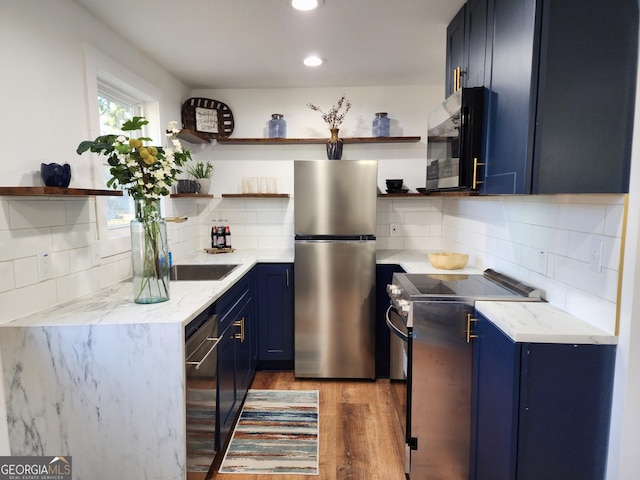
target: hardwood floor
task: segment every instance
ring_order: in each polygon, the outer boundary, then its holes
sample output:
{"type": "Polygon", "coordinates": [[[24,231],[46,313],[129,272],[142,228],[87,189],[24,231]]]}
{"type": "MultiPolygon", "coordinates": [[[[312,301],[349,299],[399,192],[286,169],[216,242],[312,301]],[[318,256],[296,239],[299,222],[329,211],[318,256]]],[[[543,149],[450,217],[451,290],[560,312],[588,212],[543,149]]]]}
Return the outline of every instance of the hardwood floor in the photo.
{"type": "MultiPolygon", "coordinates": [[[[403,466],[398,450],[392,418],[389,396],[389,384],[387,380],[367,381],[319,380],[295,379],[292,372],[258,372],[251,388],[284,390],[291,389],[319,389],[320,407],[320,439],[319,478],[323,480],[404,480],[403,466]]],[[[217,480],[311,480],[309,475],[257,475],[217,474],[220,458],[212,470],[210,478],[217,480]]]]}

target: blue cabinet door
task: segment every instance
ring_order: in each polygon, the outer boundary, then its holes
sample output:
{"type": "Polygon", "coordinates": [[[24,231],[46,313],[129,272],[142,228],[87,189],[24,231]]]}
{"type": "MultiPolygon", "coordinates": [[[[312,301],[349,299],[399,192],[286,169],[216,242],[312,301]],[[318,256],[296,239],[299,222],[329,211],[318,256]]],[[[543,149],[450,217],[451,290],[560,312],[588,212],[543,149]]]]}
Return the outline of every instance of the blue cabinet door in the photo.
{"type": "Polygon", "coordinates": [[[492,45],[491,72],[488,84],[489,94],[485,108],[487,117],[486,133],[485,180],[480,192],[489,194],[530,193],[531,173],[533,154],[533,121],[535,114],[535,89],[532,82],[537,68],[537,43],[539,36],[539,26],[536,21],[541,2],[534,0],[490,0],[489,8],[492,13],[489,21],[492,34],[491,40],[492,45]]]}
{"type": "Polygon", "coordinates": [[[488,30],[488,0],[470,0],[466,3],[465,10],[465,24],[464,31],[465,37],[463,57],[464,70],[463,83],[463,87],[480,87],[485,86],[485,71],[490,71],[490,48],[488,30]]]}
{"type": "Polygon", "coordinates": [[[280,369],[285,368],[292,369],[293,365],[294,329],[293,320],[293,264],[260,264],[258,268],[257,286],[258,294],[257,310],[258,314],[258,363],[261,369],[275,368],[280,369]]]}
{"type": "Polygon", "coordinates": [[[234,329],[231,325],[221,334],[221,338],[217,348],[218,359],[217,390],[217,411],[216,448],[220,452],[231,430],[239,404],[236,392],[236,342],[234,338],[234,329]]]}
{"type": "Polygon", "coordinates": [[[234,332],[234,338],[236,342],[236,396],[242,400],[249,387],[252,380],[255,366],[252,339],[255,334],[252,330],[252,325],[254,318],[254,299],[252,295],[248,295],[239,306],[233,322],[234,332]]]}
{"type": "Polygon", "coordinates": [[[519,394],[520,354],[521,346],[513,342],[490,322],[480,315],[476,315],[477,320],[474,326],[474,333],[478,336],[473,343],[472,405],[471,453],[470,478],[480,480],[485,479],[506,480],[515,478],[516,465],[517,425],[519,394]]]}
{"type": "MultiPolygon", "coordinates": [[[[446,58],[445,91],[445,98],[454,93],[454,78],[456,69],[464,70],[464,54],[465,30],[465,4],[462,7],[447,27],[446,58]]],[[[464,86],[460,83],[459,87],[464,86]]]]}
{"type": "Polygon", "coordinates": [[[543,5],[536,127],[532,187],[533,193],[628,193],[636,79],[638,35],[638,2],[634,0],[618,0],[614,2],[603,2],[599,0],[544,0],[543,5]]]}
{"type": "Polygon", "coordinates": [[[517,480],[536,480],[540,479],[561,480],[572,478],[583,480],[599,480],[605,478],[615,358],[615,345],[586,345],[522,343],[518,435],[517,480]]]}

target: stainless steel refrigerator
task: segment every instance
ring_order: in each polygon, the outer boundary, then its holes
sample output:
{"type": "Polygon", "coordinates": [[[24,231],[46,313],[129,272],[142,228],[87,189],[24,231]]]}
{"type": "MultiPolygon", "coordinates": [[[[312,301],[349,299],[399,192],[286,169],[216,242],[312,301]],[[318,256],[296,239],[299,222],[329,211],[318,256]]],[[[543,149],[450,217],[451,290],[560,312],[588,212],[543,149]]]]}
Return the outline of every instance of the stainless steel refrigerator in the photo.
{"type": "Polygon", "coordinates": [[[377,182],[377,160],[317,160],[319,161],[294,161],[295,283],[295,376],[322,378],[375,378],[375,245],[377,182]]]}

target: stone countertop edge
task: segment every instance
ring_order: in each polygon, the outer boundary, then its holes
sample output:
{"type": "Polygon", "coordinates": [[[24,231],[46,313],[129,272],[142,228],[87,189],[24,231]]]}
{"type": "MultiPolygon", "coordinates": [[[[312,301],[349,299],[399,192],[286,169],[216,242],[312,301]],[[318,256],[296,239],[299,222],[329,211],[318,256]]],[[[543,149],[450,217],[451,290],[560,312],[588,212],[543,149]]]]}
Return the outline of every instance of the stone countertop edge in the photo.
{"type": "Polygon", "coordinates": [[[511,339],[516,342],[531,343],[584,344],[616,345],[618,341],[617,337],[546,302],[508,302],[478,301],[475,305],[476,310],[482,314],[511,339]]]}

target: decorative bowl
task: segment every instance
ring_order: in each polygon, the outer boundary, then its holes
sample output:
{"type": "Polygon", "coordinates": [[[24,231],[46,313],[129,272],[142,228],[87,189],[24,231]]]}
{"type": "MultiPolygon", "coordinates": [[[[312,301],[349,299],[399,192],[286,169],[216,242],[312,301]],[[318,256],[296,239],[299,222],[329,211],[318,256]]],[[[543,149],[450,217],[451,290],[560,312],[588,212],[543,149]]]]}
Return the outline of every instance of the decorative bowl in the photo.
{"type": "Polygon", "coordinates": [[[468,254],[456,253],[442,252],[440,253],[430,253],[428,256],[429,260],[433,267],[439,269],[450,270],[461,269],[468,263],[468,254]]]}
{"type": "Polygon", "coordinates": [[[403,183],[403,179],[387,179],[386,182],[387,189],[390,191],[399,191],[402,189],[403,183]]]}
{"type": "Polygon", "coordinates": [[[55,163],[46,164],[41,162],[41,177],[45,185],[51,187],[60,187],[65,188],[69,186],[71,175],[71,169],[69,164],[62,165],[55,163]]]}

